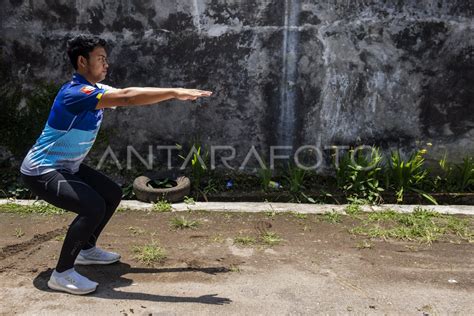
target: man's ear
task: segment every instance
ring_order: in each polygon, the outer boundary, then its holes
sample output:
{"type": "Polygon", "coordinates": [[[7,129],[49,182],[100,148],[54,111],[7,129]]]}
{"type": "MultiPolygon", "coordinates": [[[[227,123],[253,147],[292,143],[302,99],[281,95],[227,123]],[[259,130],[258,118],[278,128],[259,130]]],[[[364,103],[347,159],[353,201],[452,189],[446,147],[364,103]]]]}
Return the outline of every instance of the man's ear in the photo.
{"type": "Polygon", "coordinates": [[[80,67],[85,68],[88,62],[87,60],[84,56],[80,55],[79,57],[78,55],[78,68],[80,67]]]}

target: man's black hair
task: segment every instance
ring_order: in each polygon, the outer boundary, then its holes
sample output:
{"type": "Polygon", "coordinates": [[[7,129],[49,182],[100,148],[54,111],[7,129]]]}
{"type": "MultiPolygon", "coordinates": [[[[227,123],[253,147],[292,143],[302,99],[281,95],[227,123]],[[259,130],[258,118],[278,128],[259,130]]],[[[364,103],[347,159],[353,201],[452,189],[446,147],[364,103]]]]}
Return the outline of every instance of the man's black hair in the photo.
{"type": "Polygon", "coordinates": [[[74,37],[67,42],[67,53],[72,64],[77,71],[78,67],[77,60],[79,56],[84,56],[87,60],[89,57],[89,53],[93,51],[97,47],[105,47],[106,41],[96,36],[87,34],[81,34],[74,37]]]}

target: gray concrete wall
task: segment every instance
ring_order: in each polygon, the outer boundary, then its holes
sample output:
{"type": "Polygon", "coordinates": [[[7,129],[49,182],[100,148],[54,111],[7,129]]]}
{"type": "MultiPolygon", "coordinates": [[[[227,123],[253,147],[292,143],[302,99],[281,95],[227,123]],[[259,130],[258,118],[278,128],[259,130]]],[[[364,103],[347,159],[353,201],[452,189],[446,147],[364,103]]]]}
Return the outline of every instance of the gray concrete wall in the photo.
{"type": "Polygon", "coordinates": [[[209,145],[231,145],[236,147],[238,158],[242,159],[253,144],[264,155],[271,145],[333,145],[376,144],[386,148],[400,145],[407,152],[426,141],[434,144],[429,156],[439,158],[446,149],[452,159],[474,154],[474,40],[473,3],[468,0],[389,0],[339,1],[271,0],[247,1],[226,0],[131,1],[123,0],[78,1],[42,0],[36,1],[2,0],[0,13],[2,60],[10,65],[11,80],[31,87],[36,80],[66,81],[72,72],[65,53],[65,38],[84,31],[98,34],[108,40],[111,69],[107,83],[118,87],[135,86],[165,86],[197,87],[215,91],[213,98],[193,103],[169,102],[156,106],[120,109],[107,112],[103,128],[109,131],[111,147],[118,152],[128,144],[146,153],[149,145],[170,145],[198,140],[209,145]]]}

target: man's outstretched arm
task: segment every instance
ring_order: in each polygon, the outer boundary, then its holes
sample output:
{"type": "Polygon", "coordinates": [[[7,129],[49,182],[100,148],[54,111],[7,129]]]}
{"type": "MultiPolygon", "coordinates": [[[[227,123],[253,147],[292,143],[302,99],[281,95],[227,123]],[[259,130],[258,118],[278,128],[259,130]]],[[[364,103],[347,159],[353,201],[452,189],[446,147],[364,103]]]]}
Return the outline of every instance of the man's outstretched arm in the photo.
{"type": "Polygon", "coordinates": [[[200,97],[209,97],[213,92],[195,89],[173,88],[156,88],[148,87],[144,88],[134,87],[130,88],[118,89],[107,91],[101,98],[95,109],[108,108],[118,106],[148,105],[175,98],[181,100],[195,100],[200,97]]]}

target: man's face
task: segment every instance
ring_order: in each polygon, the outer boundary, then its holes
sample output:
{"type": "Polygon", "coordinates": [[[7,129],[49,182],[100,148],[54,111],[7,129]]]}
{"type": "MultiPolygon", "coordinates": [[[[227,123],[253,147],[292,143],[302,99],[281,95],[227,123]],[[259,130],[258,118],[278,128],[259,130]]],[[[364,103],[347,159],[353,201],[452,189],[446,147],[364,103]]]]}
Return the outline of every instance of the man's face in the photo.
{"type": "Polygon", "coordinates": [[[86,63],[86,72],[88,73],[88,77],[96,82],[99,82],[105,79],[107,72],[108,67],[107,58],[107,54],[104,48],[99,46],[95,48],[92,52],[89,53],[89,57],[86,63]]]}

